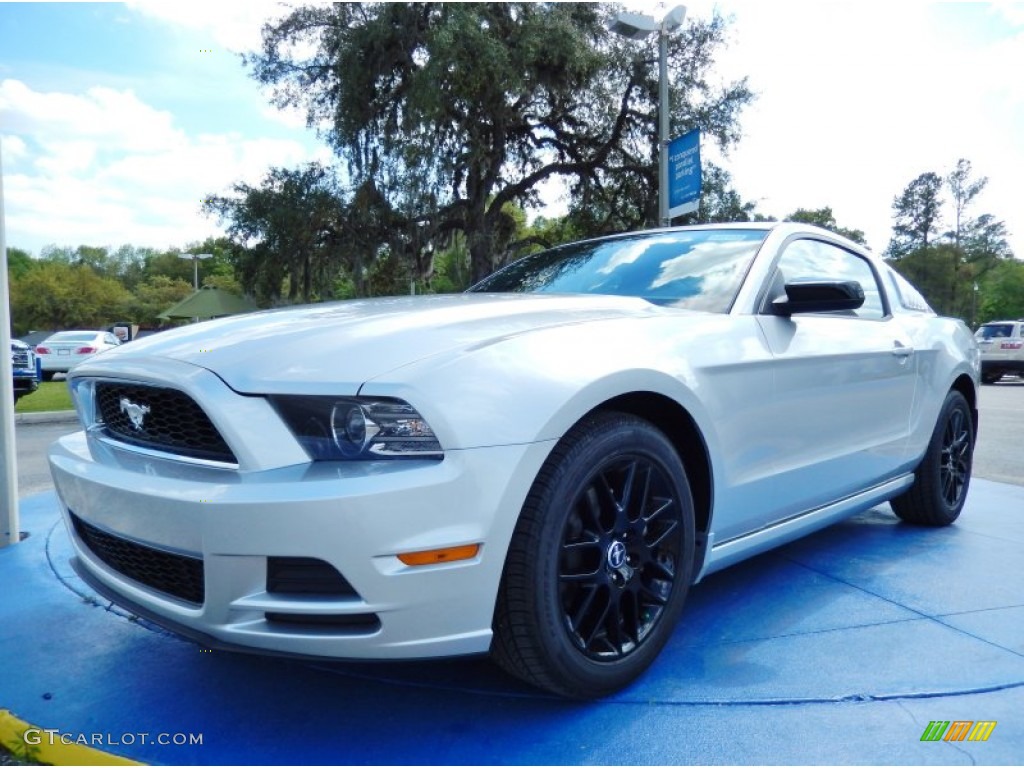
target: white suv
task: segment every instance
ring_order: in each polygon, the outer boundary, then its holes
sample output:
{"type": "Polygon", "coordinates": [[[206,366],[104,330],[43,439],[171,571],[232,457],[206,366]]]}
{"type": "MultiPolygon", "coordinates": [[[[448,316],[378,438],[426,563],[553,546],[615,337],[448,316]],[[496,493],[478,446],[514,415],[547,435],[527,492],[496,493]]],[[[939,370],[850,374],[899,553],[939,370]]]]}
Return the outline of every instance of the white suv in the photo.
{"type": "Polygon", "coordinates": [[[983,324],[975,334],[981,351],[982,381],[986,384],[996,383],[1003,375],[1010,374],[1024,375],[1024,319],[1018,320],[993,321],[983,324]]]}

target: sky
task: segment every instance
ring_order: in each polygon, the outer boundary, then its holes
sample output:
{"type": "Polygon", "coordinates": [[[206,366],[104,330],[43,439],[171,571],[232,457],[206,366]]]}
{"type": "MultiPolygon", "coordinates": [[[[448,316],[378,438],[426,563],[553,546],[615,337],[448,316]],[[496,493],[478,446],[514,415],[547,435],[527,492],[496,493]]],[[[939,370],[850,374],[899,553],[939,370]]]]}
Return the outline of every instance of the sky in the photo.
{"type": "MultiPolygon", "coordinates": [[[[293,167],[312,160],[330,161],[331,154],[299,114],[276,111],[243,65],[239,53],[258,48],[262,22],[284,12],[279,4],[261,1],[82,3],[0,3],[0,127],[7,244],[38,255],[46,245],[185,247],[224,230],[199,210],[205,196],[228,193],[235,182],[257,183],[271,166],[293,167]]],[[[742,141],[724,157],[706,142],[701,150],[731,171],[735,188],[763,214],[780,217],[800,208],[831,207],[840,226],[864,230],[871,248],[883,251],[892,232],[892,199],[922,172],[948,173],[960,157],[970,160],[976,175],[990,178],[970,213],[989,213],[1006,222],[1015,254],[1024,259],[1024,197],[1019,192],[1024,167],[1024,2],[962,3],[856,0],[693,0],[687,3],[689,17],[707,17],[716,10],[730,19],[729,47],[719,54],[717,70],[726,81],[746,76],[758,98],[741,114],[742,141]]],[[[661,18],[672,4],[634,0],[626,7],[661,18]]],[[[564,209],[558,186],[545,193],[549,216],[564,209]]]]}

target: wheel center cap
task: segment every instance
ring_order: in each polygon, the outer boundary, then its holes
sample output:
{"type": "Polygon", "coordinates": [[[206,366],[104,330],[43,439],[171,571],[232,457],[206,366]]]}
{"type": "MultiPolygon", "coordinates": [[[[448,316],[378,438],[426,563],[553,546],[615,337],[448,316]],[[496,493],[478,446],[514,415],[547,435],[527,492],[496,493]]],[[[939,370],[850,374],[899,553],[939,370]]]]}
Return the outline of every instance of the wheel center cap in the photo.
{"type": "Polygon", "coordinates": [[[615,540],[609,546],[606,553],[607,562],[609,567],[613,570],[619,570],[625,565],[626,561],[627,552],[625,544],[619,540],[615,540]]]}

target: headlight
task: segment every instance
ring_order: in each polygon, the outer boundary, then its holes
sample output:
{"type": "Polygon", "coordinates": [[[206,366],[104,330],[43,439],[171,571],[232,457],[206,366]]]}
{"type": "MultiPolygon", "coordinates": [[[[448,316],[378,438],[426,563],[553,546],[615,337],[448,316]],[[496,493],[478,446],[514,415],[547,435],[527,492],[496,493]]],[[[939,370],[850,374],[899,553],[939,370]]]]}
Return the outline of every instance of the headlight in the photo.
{"type": "Polygon", "coordinates": [[[391,398],[296,396],[276,396],[269,399],[313,460],[367,460],[393,458],[442,459],[443,451],[431,428],[413,407],[403,401],[391,398]]]}

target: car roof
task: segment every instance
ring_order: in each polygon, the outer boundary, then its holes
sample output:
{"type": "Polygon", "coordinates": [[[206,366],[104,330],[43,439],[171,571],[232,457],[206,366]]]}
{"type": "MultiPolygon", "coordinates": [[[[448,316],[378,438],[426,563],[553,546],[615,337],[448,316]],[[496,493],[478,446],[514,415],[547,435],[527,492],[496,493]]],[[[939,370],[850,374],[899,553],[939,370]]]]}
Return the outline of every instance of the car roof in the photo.
{"type": "Polygon", "coordinates": [[[47,340],[59,340],[63,338],[80,338],[99,335],[105,333],[104,331],[93,330],[89,329],[78,329],[76,330],[68,330],[56,332],[49,336],[47,340]]]}
{"type": "Polygon", "coordinates": [[[645,235],[654,236],[658,234],[691,231],[721,230],[748,231],[761,231],[787,237],[792,234],[809,234],[837,241],[854,248],[859,252],[874,255],[869,249],[839,234],[816,225],[799,222],[783,221],[754,221],[749,222],[734,222],[710,223],[636,230],[594,237],[561,245],[576,245],[580,243],[607,241],[645,235]]]}

